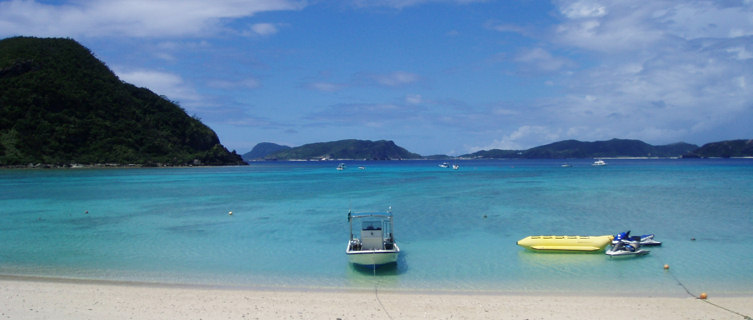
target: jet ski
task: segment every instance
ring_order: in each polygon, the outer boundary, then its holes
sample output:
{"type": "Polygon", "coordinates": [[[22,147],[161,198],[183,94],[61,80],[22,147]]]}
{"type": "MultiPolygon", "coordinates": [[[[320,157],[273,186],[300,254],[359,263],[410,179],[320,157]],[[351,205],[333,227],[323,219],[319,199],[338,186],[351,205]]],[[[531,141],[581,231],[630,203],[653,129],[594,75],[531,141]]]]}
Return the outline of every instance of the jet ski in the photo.
{"type": "Polygon", "coordinates": [[[618,257],[637,256],[647,255],[650,251],[646,250],[640,248],[640,243],[636,241],[631,241],[623,239],[615,244],[613,244],[611,248],[604,252],[611,257],[618,257]]]}
{"type": "Polygon", "coordinates": [[[654,234],[647,234],[639,236],[630,236],[630,230],[626,231],[628,232],[623,232],[616,235],[612,241],[612,245],[616,244],[621,241],[625,240],[634,242],[638,242],[642,246],[660,246],[662,243],[654,239],[654,234]]]}

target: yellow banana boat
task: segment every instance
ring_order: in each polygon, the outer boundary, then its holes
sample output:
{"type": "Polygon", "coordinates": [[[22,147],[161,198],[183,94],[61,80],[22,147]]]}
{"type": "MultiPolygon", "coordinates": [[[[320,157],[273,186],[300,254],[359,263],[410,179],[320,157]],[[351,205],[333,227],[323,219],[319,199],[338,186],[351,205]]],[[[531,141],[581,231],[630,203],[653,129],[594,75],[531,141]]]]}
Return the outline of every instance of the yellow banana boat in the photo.
{"type": "Polygon", "coordinates": [[[546,236],[541,235],[537,236],[528,236],[518,241],[517,244],[527,249],[538,251],[565,251],[588,252],[600,251],[604,250],[607,245],[611,243],[613,236],[609,235],[597,236],[566,236],[556,235],[546,236]]]}

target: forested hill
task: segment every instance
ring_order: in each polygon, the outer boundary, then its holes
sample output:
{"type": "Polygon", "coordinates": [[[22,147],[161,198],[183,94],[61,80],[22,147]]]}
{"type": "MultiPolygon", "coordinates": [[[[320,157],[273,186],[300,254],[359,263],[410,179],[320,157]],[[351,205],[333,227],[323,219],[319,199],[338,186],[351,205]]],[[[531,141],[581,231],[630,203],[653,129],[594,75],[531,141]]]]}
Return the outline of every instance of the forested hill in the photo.
{"type": "Polygon", "coordinates": [[[679,143],[657,146],[650,145],[639,140],[621,139],[612,139],[607,141],[584,142],[575,140],[565,140],[525,150],[500,150],[496,149],[480,151],[475,153],[461,156],[467,158],[517,158],[540,159],[584,158],[605,157],[680,157],[698,148],[697,144],[679,143]]]}
{"type": "Polygon", "coordinates": [[[419,154],[412,153],[401,147],[395,145],[393,141],[382,140],[376,141],[349,139],[337,141],[316,143],[308,144],[297,147],[268,154],[264,159],[271,160],[309,160],[332,159],[385,160],[416,159],[422,158],[419,154]]]}
{"type": "Polygon", "coordinates": [[[215,132],[195,118],[188,116],[184,109],[147,89],[122,82],[107,66],[96,58],[88,49],[71,39],[50,39],[16,37],[0,40],[0,166],[10,166],[42,163],[55,165],[80,164],[194,165],[220,165],[245,164],[240,156],[221,145],[215,132]]]}
{"type": "Polygon", "coordinates": [[[736,140],[731,140],[709,143],[704,145],[696,150],[685,156],[687,158],[698,158],[696,157],[707,158],[720,157],[720,158],[743,157],[753,157],[753,140],[749,139],[740,139],[736,140]]]}
{"type": "Polygon", "coordinates": [[[291,147],[286,146],[268,142],[263,142],[257,144],[251,151],[246,153],[242,155],[242,158],[247,161],[251,161],[255,160],[264,159],[264,157],[272,153],[279,152],[279,151],[291,149],[291,147]]]}

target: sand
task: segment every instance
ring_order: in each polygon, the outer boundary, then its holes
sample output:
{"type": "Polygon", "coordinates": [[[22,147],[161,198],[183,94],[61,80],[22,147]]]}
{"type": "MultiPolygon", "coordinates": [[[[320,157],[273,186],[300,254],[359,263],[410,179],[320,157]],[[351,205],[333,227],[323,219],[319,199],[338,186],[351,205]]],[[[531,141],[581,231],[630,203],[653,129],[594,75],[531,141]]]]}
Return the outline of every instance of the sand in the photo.
{"type": "Polygon", "coordinates": [[[411,292],[380,290],[248,289],[237,289],[49,279],[2,277],[0,281],[0,319],[332,319],[594,319],[743,319],[747,316],[753,316],[753,296],[717,297],[710,295],[708,299],[702,300],[688,296],[678,297],[568,296],[549,294],[467,293],[437,292],[411,292]]]}

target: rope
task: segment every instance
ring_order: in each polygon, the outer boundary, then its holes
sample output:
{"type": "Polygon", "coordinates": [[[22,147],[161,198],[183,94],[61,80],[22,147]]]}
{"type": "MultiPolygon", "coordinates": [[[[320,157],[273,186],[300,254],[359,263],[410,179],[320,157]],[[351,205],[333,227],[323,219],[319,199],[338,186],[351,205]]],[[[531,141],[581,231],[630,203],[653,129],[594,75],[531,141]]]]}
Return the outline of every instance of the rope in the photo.
{"type": "Polygon", "coordinates": [[[376,276],[376,264],[372,266],[374,281],[375,279],[374,286],[374,291],[375,297],[382,309],[390,320],[394,320],[387,310],[384,306],[378,295],[378,287],[379,281],[377,277],[376,276]]]}
{"type": "Polygon", "coordinates": [[[672,272],[668,271],[669,273],[676,282],[684,289],[687,294],[703,302],[704,302],[721,309],[737,315],[741,317],[746,320],[753,320],[751,317],[727,308],[714,303],[706,299],[702,299],[698,298],[698,296],[690,292],[690,291],[672,272]]]}

